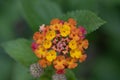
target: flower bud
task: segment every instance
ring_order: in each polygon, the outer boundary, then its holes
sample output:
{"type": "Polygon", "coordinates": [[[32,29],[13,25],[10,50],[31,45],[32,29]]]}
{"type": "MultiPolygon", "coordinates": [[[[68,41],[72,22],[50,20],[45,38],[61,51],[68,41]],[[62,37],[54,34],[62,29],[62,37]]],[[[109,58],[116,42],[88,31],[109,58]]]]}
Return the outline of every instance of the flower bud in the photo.
{"type": "Polygon", "coordinates": [[[55,74],[52,76],[52,80],[67,80],[65,75],[63,74],[55,74]]]}
{"type": "Polygon", "coordinates": [[[30,71],[32,76],[36,78],[41,76],[44,72],[44,69],[38,64],[40,63],[35,63],[31,65],[30,66],[30,71]]]}

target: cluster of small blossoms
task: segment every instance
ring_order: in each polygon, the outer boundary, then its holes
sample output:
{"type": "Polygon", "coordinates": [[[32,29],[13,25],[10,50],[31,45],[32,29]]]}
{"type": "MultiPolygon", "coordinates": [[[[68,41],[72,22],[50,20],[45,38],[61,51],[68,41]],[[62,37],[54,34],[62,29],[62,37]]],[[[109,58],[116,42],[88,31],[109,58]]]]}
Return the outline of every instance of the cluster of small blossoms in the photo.
{"type": "Polygon", "coordinates": [[[87,39],[85,39],[85,37],[86,31],[84,27],[78,26],[77,28],[77,23],[74,19],[70,18],[69,17],[68,21],[65,21],[57,19],[53,19],[50,23],[50,25],[44,25],[43,23],[42,27],[41,25],[39,31],[34,33],[33,37],[34,41],[32,44],[32,49],[37,57],[39,58],[39,62],[38,60],[39,65],[43,68],[47,68],[45,67],[52,65],[58,74],[60,74],[64,73],[64,70],[68,68],[68,69],[72,69],[76,67],[77,67],[79,61],[80,63],[84,61],[86,61],[85,60],[87,56],[85,53],[85,49],[87,49],[89,44],[87,39]]]}

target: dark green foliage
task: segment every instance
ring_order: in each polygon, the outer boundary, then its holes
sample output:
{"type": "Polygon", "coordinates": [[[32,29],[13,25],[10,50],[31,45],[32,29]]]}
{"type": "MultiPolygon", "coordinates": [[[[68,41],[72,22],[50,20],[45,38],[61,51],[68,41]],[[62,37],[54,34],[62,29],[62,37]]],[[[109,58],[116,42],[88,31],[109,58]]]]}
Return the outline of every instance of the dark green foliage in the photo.
{"type": "Polygon", "coordinates": [[[57,4],[53,3],[48,0],[33,0],[35,1],[31,0],[21,0],[22,5],[22,9],[25,17],[28,22],[29,25],[30,23],[30,27],[31,27],[33,31],[37,31],[40,25],[45,24],[49,24],[50,20],[57,17],[61,16],[62,14],[61,10],[57,4]]]}

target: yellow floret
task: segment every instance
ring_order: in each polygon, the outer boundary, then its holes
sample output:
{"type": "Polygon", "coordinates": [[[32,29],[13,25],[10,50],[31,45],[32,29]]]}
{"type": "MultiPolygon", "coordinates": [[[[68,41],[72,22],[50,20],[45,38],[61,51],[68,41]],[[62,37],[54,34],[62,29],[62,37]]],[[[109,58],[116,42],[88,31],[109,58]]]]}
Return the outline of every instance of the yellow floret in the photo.
{"type": "Polygon", "coordinates": [[[52,62],[55,58],[56,60],[56,52],[54,50],[50,50],[47,54],[46,59],[50,62],[52,62]]]}
{"type": "Polygon", "coordinates": [[[64,26],[60,27],[60,32],[61,36],[65,37],[69,35],[70,33],[70,26],[66,25],[62,25],[64,26]]]}
{"type": "Polygon", "coordinates": [[[53,30],[49,31],[48,31],[46,35],[46,39],[48,40],[52,40],[56,35],[55,31],[53,30]]]}
{"type": "Polygon", "coordinates": [[[69,43],[69,48],[74,49],[78,48],[77,47],[77,42],[75,40],[71,40],[69,43]]]}
{"type": "Polygon", "coordinates": [[[71,50],[70,52],[70,56],[73,58],[80,58],[82,56],[82,52],[80,50],[74,49],[76,50],[71,50]]]}
{"type": "Polygon", "coordinates": [[[46,49],[50,48],[52,44],[53,43],[49,40],[45,40],[43,43],[43,47],[46,49]]]}

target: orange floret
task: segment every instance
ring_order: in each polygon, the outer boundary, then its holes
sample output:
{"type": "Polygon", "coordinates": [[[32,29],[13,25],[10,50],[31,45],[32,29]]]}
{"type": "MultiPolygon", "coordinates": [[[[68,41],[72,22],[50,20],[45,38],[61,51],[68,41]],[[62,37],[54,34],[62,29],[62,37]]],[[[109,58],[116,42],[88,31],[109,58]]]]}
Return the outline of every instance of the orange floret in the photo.
{"type": "Polygon", "coordinates": [[[76,19],[75,21],[73,18],[69,18],[68,21],[70,25],[77,25],[76,19]]]}
{"type": "Polygon", "coordinates": [[[61,21],[57,18],[56,18],[52,20],[51,20],[50,24],[53,24],[51,25],[56,24],[57,24],[61,21]]]}
{"type": "Polygon", "coordinates": [[[87,49],[89,45],[88,40],[86,39],[82,41],[82,45],[84,49],[87,49]]]}
{"type": "Polygon", "coordinates": [[[40,61],[39,59],[39,63],[41,67],[46,68],[46,67],[51,65],[51,63],[45,59],[41,59],[40,61]]]}
{"type": "Polygon", "coordinates": [[[41,35],[40,36],[40,32],[35,32],[33,36],[33,38],[35,41],[38,40],[41,35]]]}
{"type": "Polygon", "coordinates": [[[66,61],[67,61],[67,65],[69,69],[73,69],[73,68],[77,67],[78,64],[77,63],[76,64],[77,60],[72,58],[67,58],[66,61]]]}
{"type": "Polygon", "coordinates": [[[53,63],[55,68],[55,69],[60,70],[64,69],[66,64],[66,61],[64,56],[57,56],[56,61],[55,59],[53,63]]]}
{"type": "Polygon", "coordinates": [[[80,58],[79,60],[81,63],[85,61],[87,57],[86,53],[85,55],[84,53],[80,58]]]}

